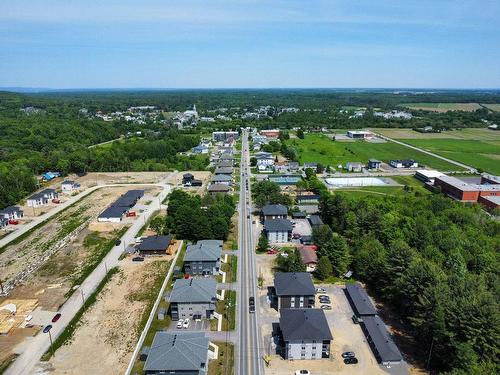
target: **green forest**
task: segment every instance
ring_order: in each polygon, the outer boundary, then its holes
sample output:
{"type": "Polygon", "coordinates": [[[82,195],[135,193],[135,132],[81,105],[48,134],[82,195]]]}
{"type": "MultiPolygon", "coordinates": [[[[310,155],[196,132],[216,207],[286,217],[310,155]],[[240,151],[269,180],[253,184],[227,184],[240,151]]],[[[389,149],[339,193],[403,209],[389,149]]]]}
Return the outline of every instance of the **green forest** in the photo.
{"type": "Polygon", "coordinates": [[[339,277],[352,268],[355,277],[366,282],[369,288],[378,298],[387,303],[408,323],[425,357],[430,354],[430,367],[440,371],[450,371],[454,374],[497,374],[500,336],[499,275],[500,223],[490,218],[480,207],[461,204],[440,195],[420,197],[408,195],[399,198],[357,197],[339,193],[334,195],[323,194],[320,205],[321,216],[326,225],[314,230],[313,237],[319,248],[318,277],[325,278],[333,274],[339,277]]]}

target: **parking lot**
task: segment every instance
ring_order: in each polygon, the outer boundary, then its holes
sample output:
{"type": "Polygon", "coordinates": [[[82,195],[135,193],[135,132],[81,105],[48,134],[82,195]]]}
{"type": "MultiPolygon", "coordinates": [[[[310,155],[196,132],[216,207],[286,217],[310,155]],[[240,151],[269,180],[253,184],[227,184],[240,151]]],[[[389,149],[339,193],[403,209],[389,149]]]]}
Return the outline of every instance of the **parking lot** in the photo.
{"type": "MultiPolygon", "coordinates": [[[[331,348],[331,359],[295,361],[287,361],[276,355],[273,355],[270,365],[266,370],[266,374],[278,375],[293,374],[295,370],[307,369],[313,374],[386,374],[409,374],[406,365],[394,365],[389,368],[379,365],[367,342],[360,325],[353,323],[352,318],[353,312],[344,293],[343,286],[327,284],[329,285],[315,285],[325,289],[326,293],[317,293],[316,298],[316,307],[318,308],[322,305],[317,297],[321,294],[327,294],[330,298],[332,310],[324,310],[333,338],[331,348]],[[354,365],[345,365],[340,354],[347,351],[354,352],[359,362],[354,365]]],[[[264,304],[262,305],[260,321],[263,323],[261,328],[267,353],[271,346],[270,330],[272,321],[279,321],[278,314],[264,304]]]]}
{"type": "Polygon", "coordinates": [[[205,319],[199,321],[195,321],[191,319],[190,320],[189,327],[180,329],[181,328],[177,328],[177,325],[178,321],[172,321],[170,325],[168,330],[171,331],[181,331],[179,330],[188,331],[210,331],[210,321],[205,319]]]}
{"type": "Polygon", "coordinates": [[[301,236],[310,236],[312,233],[312,229],[308,220],[306,219],[294,219],[293,222],[295,222],[295,226],[293,228],[293,233],[299,234],[301,236]]]}

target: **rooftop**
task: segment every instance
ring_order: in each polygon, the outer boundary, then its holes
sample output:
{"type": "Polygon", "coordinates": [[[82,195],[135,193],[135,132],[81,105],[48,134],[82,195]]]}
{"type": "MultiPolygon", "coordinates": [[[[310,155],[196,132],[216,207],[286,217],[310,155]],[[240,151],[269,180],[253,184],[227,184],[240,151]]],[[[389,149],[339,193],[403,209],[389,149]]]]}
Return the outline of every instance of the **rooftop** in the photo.
{"type": "Polygon", "coordinates": [[[215,183],[217,184],[211,184],[208,189],[209,192],[228,192],[230,189],[231,188],[227,185],[223,184],[219,184],[215,183]]]}
{"type": "Polygon", "coordinates": [[[359,316],[360,315],[373,315],[377,314],[377,312],[365,290],[357,284],[346,284],[346,289],[349,296],[359,316]]]}
{"type": "Polygon", "coordinates": [[[203,240],[196,243],[198,244],[187,246],[184,261],[216,261],[220,259],[222,250],[223,242],[222,240],[203,240]]]}
{"type": "Polygon", "coordinates": [[[158,236],[150,236],[143,239],[141,243],[136,248],[141,251],[152,251],[163,250],[167,249],[170,244],[172,240],[172,235],[162,235],[158,236]]]}
{"type": "Polygon", "coordinates": [[[199,302],[210,302],[216,299],[216,280],[206,278],[202,279],[196,279],[190,278],[188,279],[177,279],[173,286],[170,297],[170,302],[184,303],[199,302]]]}
{"type": "Polygon", "coordinates": [[[310,274],[306,272],[279,272],[275,274],[274,280],[274,284],[277,296],[286,296],[309,295],[315,295],[315,288],[310,274]]]}
{"type": "Polygon", "coordinates": [[[276,218],[278,219],[269,219],[265,221],[264,225],[264,229],[269,232],[271,232],[292,231],[293,227],[291,223],[288,219],[276,218]]]}
{"type": "Polygon", "coordinates": [[[285,217],[288,213],[288,210],[286,206],[279,204],[268,204],[270,205],[265,205],[262,209],[262,214],[265,216],[280,216],[285,215],[285,217]]]}
{"type": "Polygon", "coordinates": [[[328,323],[323,310],[321,309],[282,309],[280,312],[280,327],[285,341],[308,340],[315,340],[319,342],[333,339],[328,323]]]}
{"type": "Polygon", "coordinates": [[[486,184],[482,185],[478,184],[470,184],[464,181],[452,176],[443,175],[443,176],[436,177],[435,181],[441,181],[462,191],[500,191],[500,184],[486,184]]]}
{"type": "Polygon", "coordinates": [[[363,317],[363,323],[382,362],[397,362],[402,360],[402,355],[390,336],[384,323],[378,315],[370,316],[363,317]]]}
{"type": "Polygon", "coordinates": [[[203,332],[184,332],[174,333],[159,331],[155,334],[153,342],[149,350],[148,356],[144,366],[144,371],[182,371],[189,374],[199,374],[201,369],[205,369],[208,365],[207,361],[208,353],[209,340],[203,332]]]}

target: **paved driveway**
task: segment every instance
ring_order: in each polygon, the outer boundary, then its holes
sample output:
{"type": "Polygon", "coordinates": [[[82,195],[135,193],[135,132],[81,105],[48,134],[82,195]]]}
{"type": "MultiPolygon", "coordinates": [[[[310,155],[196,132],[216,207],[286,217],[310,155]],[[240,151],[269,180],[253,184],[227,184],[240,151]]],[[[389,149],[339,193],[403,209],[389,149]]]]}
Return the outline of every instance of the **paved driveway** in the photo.
{"type": "Polygon", "coordinates": [[[312,233],[312,229],[308,220],[306,219],[295,219],[291,221],[296,223],[293,229],[293,233],[296,233],[301,235],[302,236],[310,236],[312,233]]]}

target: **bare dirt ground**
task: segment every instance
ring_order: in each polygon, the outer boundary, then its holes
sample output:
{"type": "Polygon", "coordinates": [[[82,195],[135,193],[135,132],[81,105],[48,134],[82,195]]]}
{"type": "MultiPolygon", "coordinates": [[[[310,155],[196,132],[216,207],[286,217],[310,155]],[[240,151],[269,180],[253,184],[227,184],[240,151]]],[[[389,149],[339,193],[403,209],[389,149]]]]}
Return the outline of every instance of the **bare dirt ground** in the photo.
{"type": "Polygon", "coordinates": [[[120,272],[115,275],[100,294],[98,300],[84,316],[71,342],[58,350],[55,357],[47,364],[42,365],[46,372],[54,375],[59,374],[120,374],[124,372],[128,364],[138,336],[137,330],[140,319],[147,305],[147,301],[138,301],[129,297],[147,286],[156,268],[155,262],[159,260],[163,262],[169,260],[172,256],[159,257],[150,258],[142,262],[132,262],[130,258],[124,259],[120,265],[120,272]]]}
{"type": "MultiPolygon", "coordinates": [[[[95,256],[96,249],[91,246],[85,246],[84,242],[92,233],[88,228],[105,207],[131,187],[101,188],[91,194],[32,232],[19,243],[10,245],[0,255],[0,263],[1,275],[4,286],[24,272],[32,265],[38,263],[39,268],[30,274],[5,297],[0,297],[0,303],[14,299],[37,299],[38,305],[42,310],[56,311],[66,299],[66,294],[73,285],[75,275],[78,275],[91,257],[95,256]],[[49,254],[55,251],[48,259],[44,259],[45,255],[49,254]]],[[[12,348],[23,340],[25,336],[33,335],[33,331],[25,328],[13,328],[8,335],[0,335],[0,363],[10,355],[12,348]]],[[[101,233],[97,236],[93,235],[94,239],[108,239],[114,236],[113,232],[101,233]]],[[[155,187],[150,189],[146,194],[152,194],[160,189],[155,187]]],[[[118,229],[126,224],[114,224],[113,229],[118,229]]]]}
{"type": "Polygon", "coordinates": [[[81,177],[74,175],[68,176],[68,179],[76,181],[82,185],[82,187],[90,187],[99,184],[130,183],[144,184],[147,183],[157,183],[163,180],[173,173],[169,172],[103,172],[101,173],[93,172],[81,177]]]}
{"type": "Polygon", "coordinates": [[[500,132],[484,128],[468,128],[460,130],[456,130],[444,131],[440,133],[423,133],[417,132],[411,129],[383,128],[374,128],[369,130],[371,130],[391,138],[398,139],[441,139],[446,138],[451,139],[478,140],[489,141],[500,140],[500,132]]]}
{"type": "Polygon", "coordinates": [[[175,187],[182,186],[182,182],[183,174],[188,173],[193,174],[194,178],[202,181],[202,186],[198,187],[188,187],[187,190],[194,192],[197,194],[204,194],[205,190],[207,187],[211,177],[212,173],[208,171],[183,171],[176,173],[172,173],[167,177],[166,182],[170,184],[175,187]]]}

